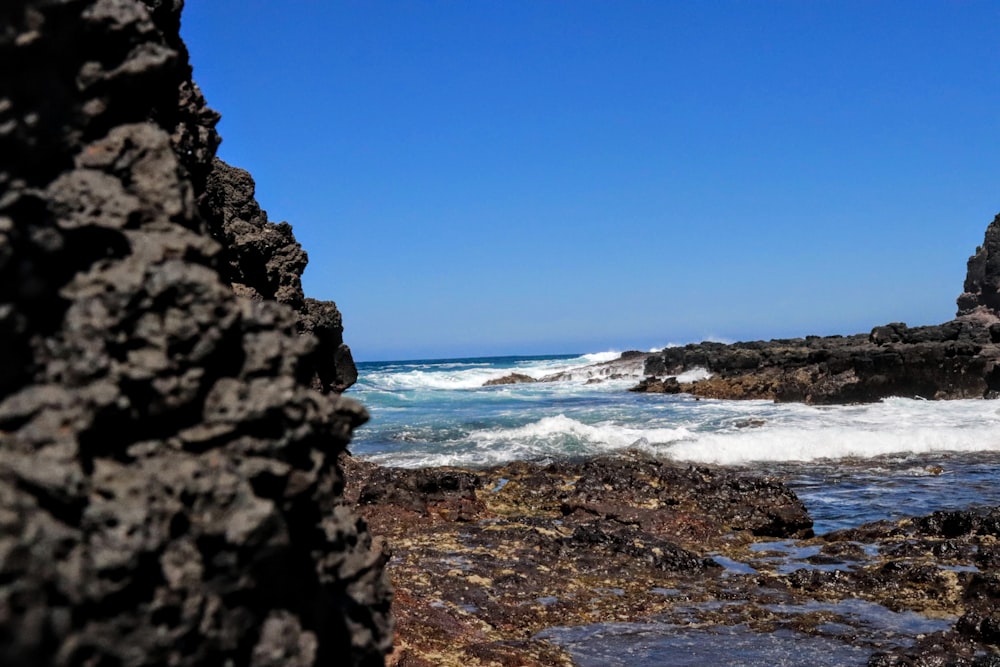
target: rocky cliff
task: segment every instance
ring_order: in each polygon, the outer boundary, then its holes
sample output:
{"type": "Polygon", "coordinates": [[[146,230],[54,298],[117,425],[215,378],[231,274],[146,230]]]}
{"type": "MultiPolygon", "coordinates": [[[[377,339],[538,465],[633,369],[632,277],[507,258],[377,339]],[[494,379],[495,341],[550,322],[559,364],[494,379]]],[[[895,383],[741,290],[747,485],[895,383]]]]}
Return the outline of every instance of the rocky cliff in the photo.
{"type": "Polygon", "coordinates": [[[12,0],[0,6],[0,665],[380,665],[391,640],[384,551],[357,516],[339,502],[344,480],[336,459],[366,414],[359,405],[332,392],[351,383],[353,368],[335,305],[304,299],[298,279],[306,260],[287,225],[271,225],[255,202],[250,177],[215,160],[217,117],[194,84],[179,30],[181,2],[158,0],[12,0]]]}
{"type": "Polygon", "coordinates": [[[957,299],[958,310],[957,316],[961,318],[977,318],[987,323],[1000,322],[1000,214],[998,214],[986,229],[984,242],[968,260],[967,276],[964,283],[964,291],[957,299]]]}
{"type": "Polygon", "coordinates": [[[1000,395],[1000,215],[987,228],[984,243],[969,260],[964,292],[958,299],[958,317],[941,325],[913,327],[898,322],[876,327],[866,334],[745,342],[731,344],[703,343],[665,349],[646,358],[644,371],[648,377],[633,390],[656,393],[688,392],[703,397],[762,399],[816,403],[842,403],[875,401],[891,396],[937,399],[993,397],[1000,395]],[[668,378],[698,368],[707,369],[713,377],[681,384],[668,378]]]}

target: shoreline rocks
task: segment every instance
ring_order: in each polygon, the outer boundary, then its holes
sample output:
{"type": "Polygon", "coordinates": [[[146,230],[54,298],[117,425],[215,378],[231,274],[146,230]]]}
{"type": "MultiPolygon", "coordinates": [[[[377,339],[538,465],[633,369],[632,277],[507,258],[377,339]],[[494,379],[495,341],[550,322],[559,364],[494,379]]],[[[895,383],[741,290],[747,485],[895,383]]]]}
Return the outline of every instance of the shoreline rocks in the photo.
{"type": "Polygon", "coordinates": [[[631,451],[623,455],[547,464],[523,462],[476,470],[447,468],[393,469],[347,458],[347,497],[393,548],[388,568],[396,591],[397,646],[388,664],[403,667],[476,667],[503,663],[535,667],[575,664],[564,648],[552,642],[551,628],[642,623],[643,633],[672,632],[693,624],[711,641],[712,633],[770,636],[775,632],[794,633],[798,642],[837,642],[869,657],[871,666],[910,664],[987,665],[983,657],[998,645],[996,564],[1000,508],[940,512],[898,521],[880,521],[814,537],[810,518],[796,495],[775,479],[704,466],[680,466],[631,451]]]}
{"type": "Polygon", "coordinates": [[[181,2],[125,0],[14,1],[0,13],[0,663],[7,665],[243,665],[285,667],[321,664],[381,665],[392,640],[385,548],[353,510],[339,501],[345,483],[336,459],[367,414],[360,404],[331,392],[350,383],[349,354],[341,348],[339,315],[333,306],[303,299],[297,278],[306,259],[287,225],[269,226],[240,173],[214,161],[217,117],[194,84],[179,30],[181,2]]]}
{"type": "Polygon", "coordinates": [[[984,242],[969,259],[963,294],[958,297],[957,319],[935,326],[910,327],[900,322],[875,327],[869,334],[783,339],[728,344],[708,342],[664,349],[647,357],[644,366],[645,379],[631,391],[654,393],[688,393],[701,397],[727,399],[762,399],[823,404],[873,402],[892,396],[932,399],[995,398],[1000,394],[1000,252],[1000,214],[986,229],[984,242]],[[696,369],[707,369],[713,376],[677,386],[663,379],[696,369]]]}
{"type": "Polygon", "coordinates": [[[956,320],[943,325],[910,328],[900,322],[877,327],[868,335],[815,337],[727,344],[703,343],[665,349],[647,358],[645,369],[648,379],[633,391],[657,391],[656,378],[674,376],[698,368],[704,368],[713,374],[709,378],[688,383],[680,383],[680,391],[702,397],[729,399],[763,399],[821,404],[872,402],[891,396],[938,399],[995,397],[1000,389],[1000,348],[995,339],[1000,331],[969,320],[956,320]]]}
{"type": "Polygon", "coordinates": [[[710,555],[759,539],[811,538],[812,522],[798,498],[778,481],[703,467],[681,467],[634,453],[624,456],[544,464],[521,462],[479,470],[445,468],[411,469],[384,468],[348,457],[343,462],[348,482],[346,501],[355,503],[374,531],[388,539],[394,553],[388,565],[396,594],[394,611],[398,625],[397,647],[388,664],[412,667],[508,664],[544,666],[572,664],[562,650],[531,636],[553,625],[635,619],[662,608],[670,599],[649,589],[669,588],[681,582],[718,581],[724,570],[710,555]]]}

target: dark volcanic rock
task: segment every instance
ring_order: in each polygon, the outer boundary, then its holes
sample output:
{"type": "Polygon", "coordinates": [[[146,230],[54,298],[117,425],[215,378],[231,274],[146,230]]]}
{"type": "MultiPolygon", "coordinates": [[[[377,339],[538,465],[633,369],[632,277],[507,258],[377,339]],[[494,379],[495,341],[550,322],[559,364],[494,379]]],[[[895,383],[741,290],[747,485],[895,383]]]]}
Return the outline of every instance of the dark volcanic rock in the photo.
{"type": "MultiPolygon", "coordinates": [[[[391,640],[383,551],[354,512],[338,504],[344,482],[336,458],[366,414],[355,402],[309,388],[323,362],[322,332],[339,328],[339,315],[296,302],[295,282],[284,275],[306,259],[287,229],[277,225],[275,255],[234,235],[237,252],[222,249],[208,231],[227,227],[205,192],[213,171],[216,119],[190,78],[186,51],[178,36],[180,2],[121,0],[6,2],[0,19],[0,665],[379,665],[391,640]],[[286,268],[248,279],[258,263],[286,268]],[[257,291],[260,298],[240,298],[238,283],[257,291]],[[303,305],[314,323],[302,325],[303,305]]],[[[252,196],[241,205],[252,212],[252,196]]]]}
{"type": "Polygon", "coordinates": [[[957,316],[978,316],[989,322],[997,322],[1000,314],[1000,215],[998,214],[987,228],[983,245],[977,247],[975,254],[969,257],[967,275],[964,285],[964,290],[957,300],[958,309],[957,316]]]}
{"type": "Polygon", "coordinates": [[[976,321],[965,319],[934,326],[909,328],[901,322],[877,327],[867,335],[817,337],[723,344],[711,342],[664,349],[647,360],[645,370],[653,379],[647,378],[635,391],[660,391],[657,377],[670,376],[697,368],[703,368],[714,374],[710,378],[680,385],[680,390],[704,397],[766,399],[824,404],[876,401],[889,396],[917,397],[934,399],[992,397],[1000,388],[1000,373],[997,369],[1000,352],[990,328],[976,321]]]}
{"type": "Polygon", "coordinates": [[[533,383],[537,381],[535,378],[524,374],[516,373],[512,373],[502,377],[488,380],[483,384],[484,387],[525,383],[533,383]]]}
{"type": "Polygon", "coordinates": [[[343,343],[343,328],[341,316],[334,303],[306,298],[301,287],[301,275],[309,259],[293,235],[291,226],[286,222],[276,224],[268,221],[267,216],[254,199],[255,184],[249,173],[215,158],[208,178],[205,194],[201,202],[212,234],[223,246],[223,275],[237,293],[255,300],[275,300],[291,307],[299,313],[299,331],[314,335],[318,344],[313,358],[317,370],[312,384],[317,390],[342,392],[357,380],[357,372],[349,347],[343,343]]]}

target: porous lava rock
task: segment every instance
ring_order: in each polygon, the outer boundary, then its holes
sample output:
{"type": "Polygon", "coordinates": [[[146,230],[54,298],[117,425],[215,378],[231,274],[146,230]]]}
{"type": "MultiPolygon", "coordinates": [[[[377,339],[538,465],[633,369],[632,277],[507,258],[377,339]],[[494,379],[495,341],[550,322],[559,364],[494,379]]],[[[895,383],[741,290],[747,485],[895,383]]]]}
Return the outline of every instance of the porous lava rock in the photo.
{"type": "MultiPolygon", "coordinates": [[[[367,414],[355,401],[311,388],[323,361],[322,331],[336,331],[340,315],[318,306],[313,323],[303,324],[296,282],[280,272],[237,282],[233,264],[254,271],[244,258],[262,246],[224,248],[212,235],[227,222],[208,190],[225,168],[214,162],[217,118],[193,82],[179,28],[182,3],[157,0],[12,0],[0,6],[0,665],[381,665],[392,638],[384,550],[356,514],[340,502],[344,481],[336,459],[367,414]],[[241,295],[239,284],[256,291],[253,299],[241,295]]],[[[305,259],[285,226],[258,232],[281,240],[271,255],[254,256],[254,262],[300,268],[305,259]]],[[[215,235],[226,244],[242,238],[215,235]]],[[[242,203],[253,214],[252,195],[242,203]]]]}
{"type": "Polygon", "coordinates": [[[1000,214],[998,214],[986,229],[983,243],[969,259],[963,293],[957,299],[957,317],[977,317],[989,323],[1000,322],[1000,266],[1000,214]]]}
{"type": "Polygon", "coordinates": [[[301,284],[301,276],[308,262],[307,254],[293,236],[292,229],[288,222],[272,223],[255,199],[255,183],[249,172],[232,166],[216,157],[209,174],[202,206],[211,233],[223,246],[223,275],[237,293],[255,300],[274,300],[289,306],[299,314],[299,332],[313,335],[317,346],[313,361],[315,371],[313,387],[324,392],[343,392],[357,380],[357,372],[349,347],[344,343],[342,318],[334,303],[305,297],[301,284]]]}

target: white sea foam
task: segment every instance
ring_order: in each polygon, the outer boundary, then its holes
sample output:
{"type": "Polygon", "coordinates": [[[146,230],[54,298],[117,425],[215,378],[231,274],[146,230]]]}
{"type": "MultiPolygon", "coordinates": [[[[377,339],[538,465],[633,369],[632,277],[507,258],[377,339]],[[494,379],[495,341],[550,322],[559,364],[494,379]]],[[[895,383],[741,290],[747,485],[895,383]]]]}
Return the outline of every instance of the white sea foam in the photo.
{"type": "Polygon", "coordinates": [[[687,383],[703,380],[711,377],[713,375],[706,368],[695,368],[675,376],[678,382],[687,383]]]}
{"type": "Polygon", "coordinates": [[[1000,452],[1000,440],[992,427],[983,427],[973,430],[959,431],[947,428],[910,428],[893,431],[830,427],[825,429],[762,428],[740,433],[719,433],[705,434],[695,439],[671,445],[667,453],[673,459],[687,461],[728,465],[737,465],[758,462],[808,462],[822,459],[869,458],[893,454],[922,454],[947,451],[954,452],[989,451],[1000,452]]]}
{"type": "Polygon", "coordinates": [[[422,449],[416,448],[387,455],[374,455],[371,459],[396,466],[407,467],[454,465],[462,466],[467,465],[480,466],[504,463],[514,460],[533,460],[561,458],[567,456],[594,455],[632,448],[651,448],[691,436],[686,428],[645,429],[624,427],[609,423],[586,424],[561,414],[544,418],[519,427],[474,430],[459,441],[439,444],[433,448],[422,449]]]}
{"type": "Polygon", "coordinates": [[[481,444],[534,444],[556,455],[562,447],[578,448],[591,453],[644,445],[670,443],[691,435],[687,428],[632,428],[605,422],[590,425],[561,414],[547,417],[520,427],[505,429],[482,430],[471,433],[469,438],[481,444]]]}
{"type": "Polygon", "coordinates": [[[587,370],[591,366],[619,358],[622,353],[615,351],[585,354],[576,358],[523,360],[506,368],[487,363],[452,361],[399,364],[374,372],[362,373],[361,386],[380,390],[397,391],[429,389],[436,390],[468,390],[482,387],[487,381],[501,378],[512,373],[523,374],[536,380],[560,374],[565,381],[583,382],[594,377],[601,377],[600,373],[587,370]]]}
{"type": "Polygon", "coordinates": [[[404,390],[456,390],[482,387],[487,380],[501,377],[504,373],[492,368],[473,367],[475,368],[453,368],[423,369],[417,368],[403,372],[375,374],[364,378],[363,382],[381,390],[395,391],[404,390]]]}
{"type": "Polygon", "coordinates": [[[601,363],[618,359],[621,355],[621,351],[606,351],[604,352],[586,354],[579,358],[588,364],[601,363]]]}
{"type": "Polygon", "coordinates": [[[645,402],[650,411],[633,417],[627,409],[613,419],[599,410],[548,415],[518,426],[473,428],[456,440],[434,443],[376,458],[392,465],[411,466],[436,465],[484,465],[519,460],[608,453],[633,448],[678,461],[731,465],[742,465],[761,462],[807,462],[825,459],[865,459],[894,454],[927,454],[939,452],[1000,452],[1000,417],[995,403],[980,400],[931,402],[903,399],[892,399],[874,405],[818,407],[755,401],[738,402],[689,400],[680,404],[645,402]],[[673,408],[652,412],[656,407],[673,408]]]}

